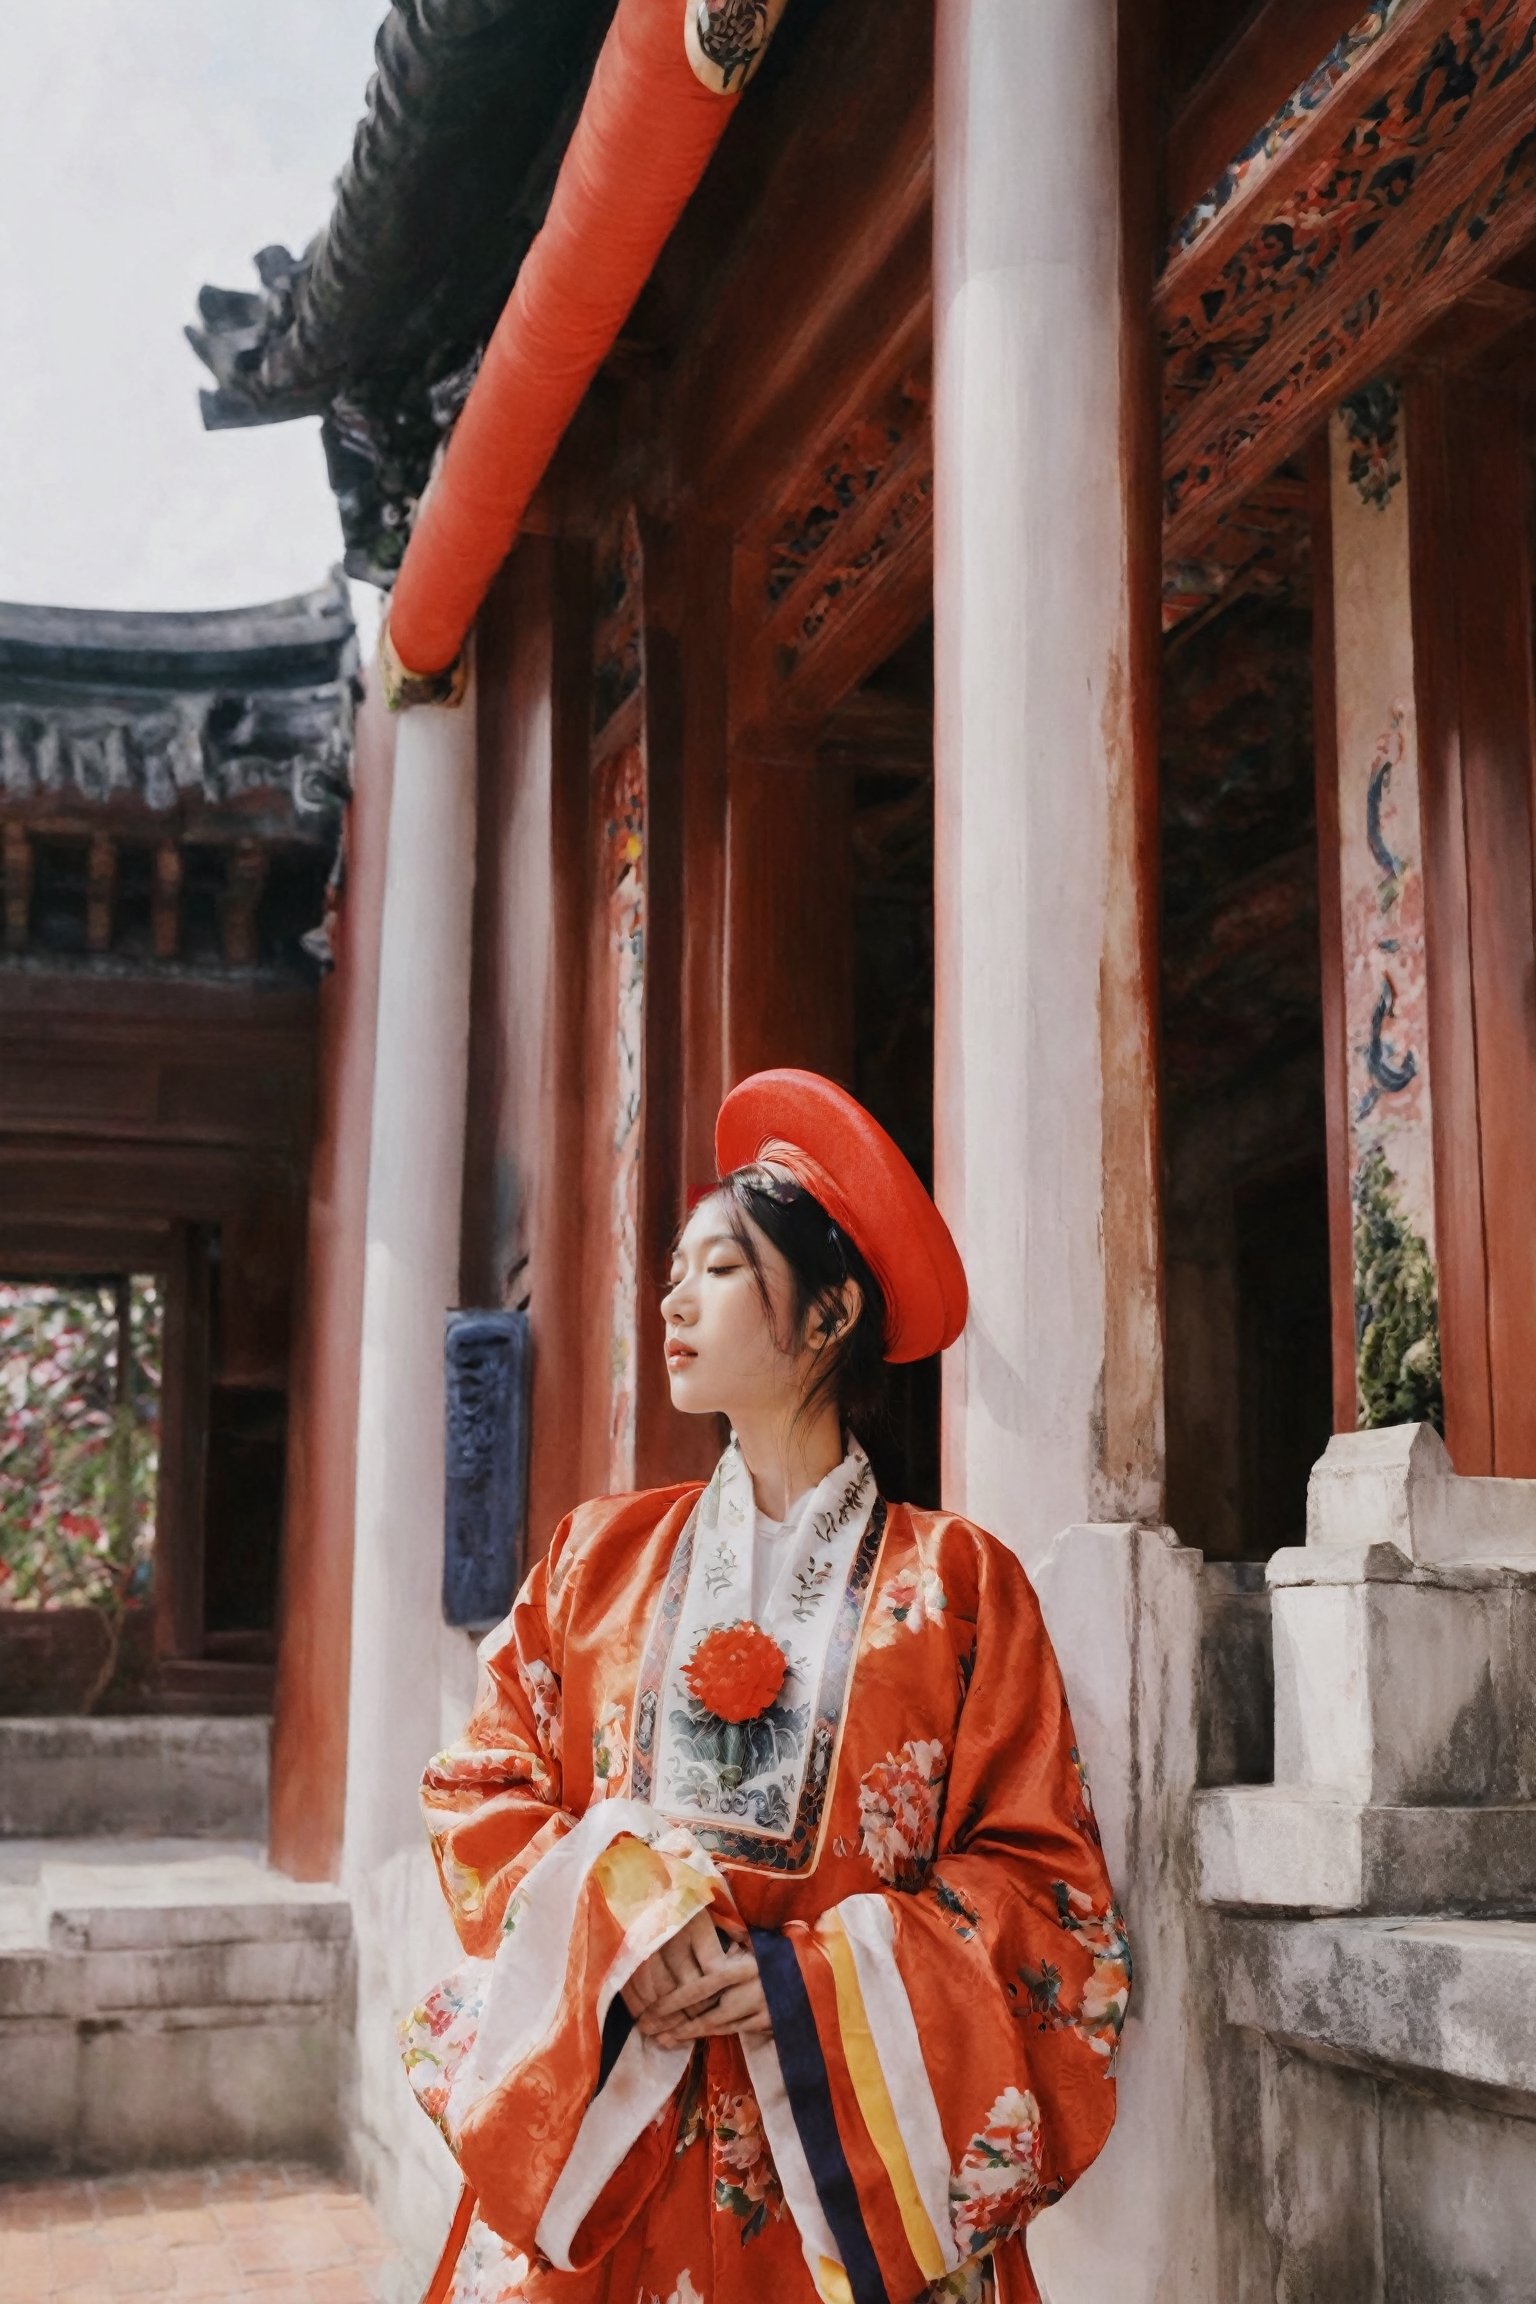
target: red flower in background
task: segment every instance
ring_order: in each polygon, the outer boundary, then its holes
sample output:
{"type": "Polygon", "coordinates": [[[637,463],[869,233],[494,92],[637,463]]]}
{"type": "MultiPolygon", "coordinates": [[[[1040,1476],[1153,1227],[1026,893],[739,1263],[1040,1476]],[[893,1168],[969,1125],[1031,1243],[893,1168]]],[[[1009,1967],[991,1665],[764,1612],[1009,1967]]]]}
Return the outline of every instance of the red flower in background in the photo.
{"type": "Polygon", "coordinates": [[[681,1674],[694,1697],[710,1712],[727,1723],[738,1724],[757,1717],[769,1708],[781,1689],[788,1667],[784,1652],[771,1637],[749,1619],[708,1632],[681,1674]]]}

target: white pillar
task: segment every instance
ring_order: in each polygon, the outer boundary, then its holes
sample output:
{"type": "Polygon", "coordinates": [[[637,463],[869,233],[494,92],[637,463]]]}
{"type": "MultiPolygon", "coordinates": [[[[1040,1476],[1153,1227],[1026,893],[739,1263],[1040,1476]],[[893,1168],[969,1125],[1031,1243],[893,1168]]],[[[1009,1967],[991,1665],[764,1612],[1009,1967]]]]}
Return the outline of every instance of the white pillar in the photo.
{"type": "Polygon", "coordinates": [[[442,1740],[443,1329],[445,1313],[458,1299],[475,833],[475,711],[473,687],[458,708],[423,706],[406,711],[399,724],[383,913],[368,1203],[359,1416],[344,1872],[356,1883],[402,1849],[425,1850],[416,1790],[423,1766],[442,1740]]]}
{"type": "Polygon", "coordinates": [[[964,1253],[973,1298],[965,1339],[946,1357],[944,1498],[1010,1542],[1036,1574],[1095,1788],[1138,1962],[1121,2064],[1121,2122],[1099,2164],[1033,2231],[1030,2256],[1050,2304],[1218,2304],[1206,2027],[1187,1847],[1199,1661],[1199,1560],[1157,1528],[1163,1465],[1150,896],[1144,855],[1154,747],[1155,542],[1140,531],[1154,456],[1139,312],[1128,313],[1123,282],[1119,30],[1122,0],[940,0],[935,94],[936,1188],[964,1253]]]}
{"type": "Polygon", "coordinates": [[[1135,411],[1128,418],[1122,297],[1116,0],[938,0],[935,181],[937,1191],[967,1261],[973,1303],[966,1339],[945,1361],[945,1496],[1036,1560],[1065,1526],[1159,1517],[1162,1447],[1151,1021],[1136,832],[1136,746],[1127,461],[1138,453],[1135,411]]]}

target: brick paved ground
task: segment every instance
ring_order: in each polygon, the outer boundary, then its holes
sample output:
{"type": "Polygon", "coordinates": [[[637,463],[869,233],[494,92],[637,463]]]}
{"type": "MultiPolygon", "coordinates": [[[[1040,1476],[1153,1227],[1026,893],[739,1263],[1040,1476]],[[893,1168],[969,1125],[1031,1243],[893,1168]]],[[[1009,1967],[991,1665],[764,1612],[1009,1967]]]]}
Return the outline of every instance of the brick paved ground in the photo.
{"type": "Polygon", "coordinates": [[[235,2304],[260,2297],[270,2304],[372,2304],[391,2253],[367,2204],[335,2177],[304,2167],[250,2164],[119,2177],[0,2183],[0,2304],[117,2304],[117,2299],[166,2298],[173,2304],[235,2304]]]}

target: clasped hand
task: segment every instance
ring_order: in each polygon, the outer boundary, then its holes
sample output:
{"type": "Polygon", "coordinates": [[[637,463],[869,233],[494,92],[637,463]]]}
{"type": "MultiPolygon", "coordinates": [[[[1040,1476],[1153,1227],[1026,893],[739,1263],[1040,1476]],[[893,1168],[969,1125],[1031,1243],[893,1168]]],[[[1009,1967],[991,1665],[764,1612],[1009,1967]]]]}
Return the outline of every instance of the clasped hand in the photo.
{"type": "Polygon", "coordinates": [[[766,2034],[772,2029],[756,1958],[749,1943],[728,1947],[722,1943],[709,1912],[697,1913],[687,1927],[643,1963],[623,1989],[623,2000],[641,2033],[665,2048],[683,2047],[698,2039],[727,2034],[766,2034]]]}

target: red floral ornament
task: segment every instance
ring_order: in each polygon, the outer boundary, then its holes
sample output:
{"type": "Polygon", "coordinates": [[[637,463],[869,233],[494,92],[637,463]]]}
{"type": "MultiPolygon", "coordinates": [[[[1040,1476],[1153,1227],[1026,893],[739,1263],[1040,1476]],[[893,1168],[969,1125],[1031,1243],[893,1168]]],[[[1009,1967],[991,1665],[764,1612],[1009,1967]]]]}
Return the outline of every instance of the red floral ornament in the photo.
{"type": "Polygon", "coordinates": [[[755,1718],[767,1710],[780,1691],[788,1669],[787,1658],[777,1642],[749,1619],[709,1631],[680,1675],[696,1699],[720,1720],[736,1725],[755,1718]]]}

